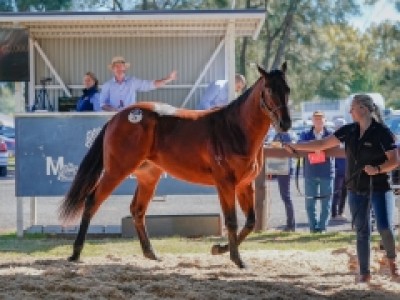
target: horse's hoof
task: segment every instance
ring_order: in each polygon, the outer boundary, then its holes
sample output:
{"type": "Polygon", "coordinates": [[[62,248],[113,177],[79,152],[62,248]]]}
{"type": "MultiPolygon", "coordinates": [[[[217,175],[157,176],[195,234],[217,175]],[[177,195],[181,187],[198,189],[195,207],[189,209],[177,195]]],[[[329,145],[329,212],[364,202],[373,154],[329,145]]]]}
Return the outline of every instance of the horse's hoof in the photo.
{"type": "Polygon", "coordinates": [[[145,254],[144,252],[144,256],[149,259],[153,260],[157,260],[157,261],[159,260],[153,252],[146,252],[145,254]]]}
{"type": "Polygon", "coordinates": [[[223,245],[215,244],[217,245],[213,245],[211,249],[211,254],[214,255],[218,255],[228,252],[229,248],[229,246],[227,245],[223,245]]]}
{"type": "Polygon", "coordinates": [[[67,258],[69,259],[66,259],[70,262],[78,262],[79,260],[79,256],[75,255],[73,255],[67,258]]]}
{"type": "Polygon", "coordinates": [[[237,261],[232,261],[241,269],[247,268],[246,267],[246,265],[242,262],[244,261],[239,260],[237,261]]]}

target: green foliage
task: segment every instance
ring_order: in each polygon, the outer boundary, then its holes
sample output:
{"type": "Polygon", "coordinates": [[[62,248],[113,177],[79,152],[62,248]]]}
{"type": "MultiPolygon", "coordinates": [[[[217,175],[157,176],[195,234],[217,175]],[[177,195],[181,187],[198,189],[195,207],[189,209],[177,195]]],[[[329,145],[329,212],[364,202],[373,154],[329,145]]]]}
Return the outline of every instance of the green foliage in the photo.
{"type": "Polygon", "coordinates": [[[15,112],[15,100],[13,96],[13,92],[7,85],[4,85],[0,86],[0,113],[9,114],[11,114],[15,112]]]}
{"type": "Polygon", "coordinates": [[[0,0],[0,11],[6,12],[13,11],[12,0],[0,0]]]}
{"type": "Polygon", "coordinates": [[[72,5],[72,0],[16,0],[15,2],[17,10],[22,12],[23,11],[47,11],[68,10],[72,5]]]}

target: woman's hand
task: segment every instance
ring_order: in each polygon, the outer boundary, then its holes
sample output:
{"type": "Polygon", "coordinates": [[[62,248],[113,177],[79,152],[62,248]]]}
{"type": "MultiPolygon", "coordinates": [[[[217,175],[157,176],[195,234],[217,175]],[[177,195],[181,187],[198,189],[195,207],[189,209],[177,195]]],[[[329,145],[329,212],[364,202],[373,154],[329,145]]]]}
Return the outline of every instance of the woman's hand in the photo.
{"type": "Polygon", "coordinates": [[[380,172],[379,168],[377,166],[367,165],[363,168],[364,172],[371,176],[373,176],[379,174],[380,172]]]}

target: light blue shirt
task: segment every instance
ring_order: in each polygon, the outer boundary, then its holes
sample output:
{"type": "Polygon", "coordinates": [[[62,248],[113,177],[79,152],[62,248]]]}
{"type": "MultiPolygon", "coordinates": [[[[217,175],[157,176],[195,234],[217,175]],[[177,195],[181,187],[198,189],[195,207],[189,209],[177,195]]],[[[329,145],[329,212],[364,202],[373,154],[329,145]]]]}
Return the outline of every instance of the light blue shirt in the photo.
{"type": "Polygon", "coordinates": [[[99,100],[100,98],[100,94],[101,93],[97,92],[95,94],[94,93],[90,99],[90,103],[91,102],[93,106],[93,110],[96,111],[102,111],[99,100]]]}
{"type": "Polygon", "coordinates": [[[228,87],[229,89],[228,80],[217,80],[209,85],[206,90],[197,108],[201,110],[210,109],[216,107],[226,106],[229,102],[228,96],[229,94],[228,87]]]}
{"type": "Polygon", "coordinates": [[[119,83],[113,78],[108,81],[102,86],[100,96],[100,107],[103,107],[105,105],[109,105],[117,109],[121,109],[130,105],[136,103],[136,91],[148,91],[153,90],[156,88],[153,80],[144,80],[133,77],[125,77],[123,82],[119,83]]]}

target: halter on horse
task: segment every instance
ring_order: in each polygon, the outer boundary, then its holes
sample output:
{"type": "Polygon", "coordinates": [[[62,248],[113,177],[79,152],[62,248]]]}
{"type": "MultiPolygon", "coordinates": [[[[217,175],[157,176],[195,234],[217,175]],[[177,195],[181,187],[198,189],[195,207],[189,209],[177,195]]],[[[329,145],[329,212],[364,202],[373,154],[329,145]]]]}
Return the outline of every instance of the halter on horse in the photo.
{"type": "Polygon", "coordinates": [[[231,260],[239,267],[245,267],[239,255],[238,246],[254,228],[255,222],[254,200],[255,196],[253,182],[263,166],[263,142],[272,121],[278,130],[286,131],[292,126],[287,105],[290,90],[285,80],[286,62],[281,69],[267,72],[259,66],[260,77],[255,84],[237,99],[226,106],[218,109],[206,111],[197,111],[177,109],[168,105],[149,102],[143,102],[130,106],[119,112],[104,126],[81,163],[74,180],[60,207],[60,217],[65,220],[72,219],[82,213],[80,228],[73,247],[73,253],[69,260],[77,262],[81,253],[90,221],[100,206],[120,183],[132,173],[136,176],[137,186],[130,208],[144,256],[151,259],[157,259],[147,234],[144,217],[149,203],[152,198],[161,175],[164,171],[179,179],[194,183],[215,186],[218,193],[228,233],[228,245],[213,245],[212,254],[219,254],[229,251],[231,260]],[[246,223],[238,235],[238,228],[235,202],[236,196],[240,207],[246,217],[246,223]]]}

